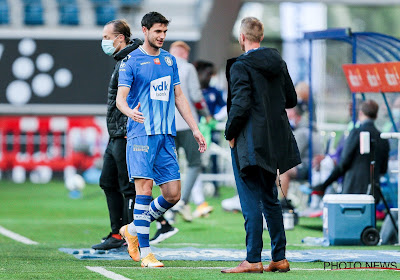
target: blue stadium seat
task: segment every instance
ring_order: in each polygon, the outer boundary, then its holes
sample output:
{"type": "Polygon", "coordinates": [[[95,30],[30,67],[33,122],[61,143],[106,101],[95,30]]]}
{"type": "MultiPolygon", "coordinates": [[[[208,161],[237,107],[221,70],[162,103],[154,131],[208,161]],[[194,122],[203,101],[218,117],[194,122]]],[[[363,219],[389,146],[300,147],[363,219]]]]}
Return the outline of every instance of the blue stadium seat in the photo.
{"type": "Polygon", "coordinates": [[[41,5],[41,3],[42,5],[41,0],[23,0],[23,4],[26,5],[36,4],[41,5]]]}
{"type": "Polygon", "coordinates": [[[63,25],[78,25],[79,23],[79,9],[77,4],[64,4],[59,7],[59,23],[63,25]]]}
{"type": "Polygon", "coordinates": [[[0,0],[0,24],[9,24],[9,7],[7,2],[5,1],[0,0]]]}
{"type": "Polygon", "coordinates": [[[77,0],[57,0],[57,4],[60,6],[66,5],[73,4],[77,5],[77,0]]]}
{"type": "Polygon", "coordinates": [[[96,5],[99,5],[110,4],[110,0],[91,0],[92,3],[96,5]]]}
{"type": "Polygon", "coordinates": [[[42,3],[37,3],[33,4],[25,5],[25,14],[24,21],[26,25],[43,25],[44,21],[43,14],[43,6],[40,4],[42,3]]]}
{"type": "Polygon", "coordinates": [[[115,19],[116,17],[116,7],[112,5],[100,5],[96,7],[96,24],[102,26],[106,24],[108,22],[115,19]]]}
{"type": "Polygon", "coordinates": [[[143,0],[119,0],[121,6],[128,7],[138,7],[142,4],[143,0]]]}

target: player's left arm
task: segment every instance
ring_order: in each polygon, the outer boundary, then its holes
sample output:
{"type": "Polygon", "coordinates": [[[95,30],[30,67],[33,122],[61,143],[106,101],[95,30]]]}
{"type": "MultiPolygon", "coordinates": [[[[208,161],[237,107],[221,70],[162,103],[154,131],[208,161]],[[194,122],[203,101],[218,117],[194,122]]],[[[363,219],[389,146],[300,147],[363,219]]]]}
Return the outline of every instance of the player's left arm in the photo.
{"type": "Polygon", "coordinates": [[[207,145],[205,139],[198,128],[196,121],[195,121],[191,112],[189,104],[179,84],[174,86],[175,98],[175,105],[181,115],[186,122],[189,126],[193,133],[193,135],[195,139],[199,145],[199,151],[202,153],[206,151],[207,147],[207,145]]]}

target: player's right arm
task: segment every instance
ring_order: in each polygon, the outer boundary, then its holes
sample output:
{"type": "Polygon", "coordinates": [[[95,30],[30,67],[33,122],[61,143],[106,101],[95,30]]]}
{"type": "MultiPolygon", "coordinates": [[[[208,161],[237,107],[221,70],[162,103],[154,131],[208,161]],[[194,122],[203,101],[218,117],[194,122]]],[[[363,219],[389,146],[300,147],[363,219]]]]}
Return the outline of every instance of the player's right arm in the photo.
{"type": "Polygon", "coordinates": [[[118,88],[116,100],[116,105],[119,110],[124,114],[135,121],[141,123],[143,123],[145,118],[143,117],[143,113],[139,111],[140,103],[139,101],[138,105],[133,109],[131,109],[128,104],[126,99],[130,91],[130,87],[120,86],[118,88]]]}
{"type": "Polygon", "coordinates": [[[139,111],[140,101],[135,108],[131,109],[127,102],[127,97],[129,93],[134,80],[134,73],[132,64],[134,65],[133,59],[131,55],[128,55],[122,62],[120,66],[119,73],[118,84],[118,88],[116,100],[116,105],[119,110],[125,115],[137,122],[142,123],[144,122],[143,114],[139,111]]]}

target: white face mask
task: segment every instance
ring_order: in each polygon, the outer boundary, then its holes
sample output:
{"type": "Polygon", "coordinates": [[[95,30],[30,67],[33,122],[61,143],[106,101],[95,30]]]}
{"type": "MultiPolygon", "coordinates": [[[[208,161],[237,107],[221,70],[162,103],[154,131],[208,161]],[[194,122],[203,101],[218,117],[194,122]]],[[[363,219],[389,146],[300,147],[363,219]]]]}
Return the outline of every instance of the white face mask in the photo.
{"type": "MultiPolygon", "coordinates": [[[[110,56],[111,56],[115,53],[116,47],[113,46],[115,40],[119,35],[113,40],[107,40],[103,39],[101,45],[104,53],[110,56]]],[[[118,43],[118,45],[117,48],[119,45],[118,43]]]]}

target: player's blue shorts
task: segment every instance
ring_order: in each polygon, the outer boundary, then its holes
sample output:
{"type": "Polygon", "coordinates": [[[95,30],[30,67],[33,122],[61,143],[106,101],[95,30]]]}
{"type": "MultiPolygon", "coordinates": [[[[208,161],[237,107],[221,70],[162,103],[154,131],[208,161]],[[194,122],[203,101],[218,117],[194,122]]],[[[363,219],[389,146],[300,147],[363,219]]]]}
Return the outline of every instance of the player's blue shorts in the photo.
{"type": "Polygon", "coordinates": [[[131,182],[136,178],[154,179],[155,184],[160,185],[172,181],[180,180],[180,174],[174,138],[170,135],[158,134],[160,135],[141,136],[128,139],[127,144],[127,161],[129,177],[131,182]]]}

